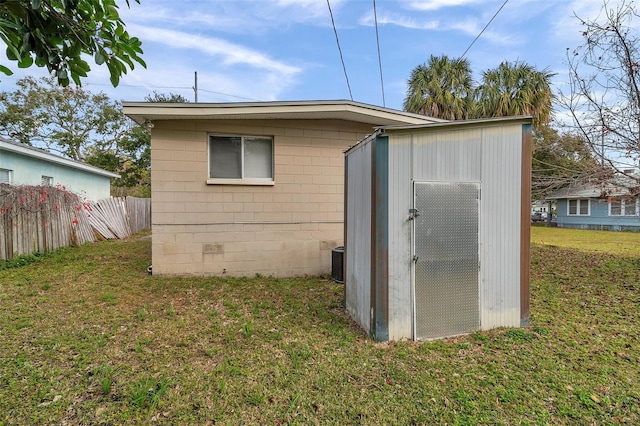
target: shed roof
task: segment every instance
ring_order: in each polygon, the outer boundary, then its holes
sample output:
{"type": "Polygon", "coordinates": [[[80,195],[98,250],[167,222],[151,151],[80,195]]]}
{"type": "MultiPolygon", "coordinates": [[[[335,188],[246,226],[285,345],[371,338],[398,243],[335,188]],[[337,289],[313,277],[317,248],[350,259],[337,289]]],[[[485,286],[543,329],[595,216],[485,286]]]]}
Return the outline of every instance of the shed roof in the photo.
{"type": "Polygon", "coordinates": [[[389,131],[412,130],[417,129],[443,127],[451,127],[481,125],[497,124],[507,122],[519,121],[524,124],[533,122],[531,116],[509,116],[507,117],[497,117],[476,119],[447,121],[443,120],[436,122],[417,124],[393,125],[385,125],[376,127],[386,132],[389,131]]]}
{"type": "Polygon", "coordinates": [[[546,196],[545,200],[555,200],[569,198],[599,198],[603,192],[603,189],[594,185],[588,184],[578,184],[563,188],[551,194],[546,196]]]}
{"type": "Polygon", "coordinates": [[[25,156],[64,166],[81,170],[98,175],[114,178],[120,178],[118,174],[80,162],[56,155],[44,150],[24,144],[8,140],[0,137],[0,151],[14,152],[25,156]]]}
{"type": "Polygon", "coordinates": [[[630,188],[635,188],[638,182],[626,176],[618,176],[613,182],[595,183],[578,183],[562,188],[546,197],[547,200],[554,200],[572,198],[599,198],[608,196],[612,197],[619,196],[623,197],[631,194],[630,188]]]}
{"type": "Polygon", "coordinates": [[[531,116],[513,116],[511,117],[483,118],[484,119],[463,120],[447,121],[441,120],[436,122],[413,124],[389,125],[377,126],[376,131],[345,151],[345,154],[380,134],[397,132],[400,133],[444,128],[451,129],[462,127],[483,126],[494,125],[505,123],[519,122],[523,124],[531,124],[532,120],[531,116]]]}
{"type": "Polygon", "coordinates": [[[307,120],[330,119],[353,121],[378,126],[406,124],[424,124],[447,121],[440,119],[406,112],[348,100],[326,100],[324,101],[285,101],[263,102],[215,103],[162,103],[140,102],[123,102],[123,110],[126,115],[141,125],[158,120],[218,119],[294,119],[307,120]]]}

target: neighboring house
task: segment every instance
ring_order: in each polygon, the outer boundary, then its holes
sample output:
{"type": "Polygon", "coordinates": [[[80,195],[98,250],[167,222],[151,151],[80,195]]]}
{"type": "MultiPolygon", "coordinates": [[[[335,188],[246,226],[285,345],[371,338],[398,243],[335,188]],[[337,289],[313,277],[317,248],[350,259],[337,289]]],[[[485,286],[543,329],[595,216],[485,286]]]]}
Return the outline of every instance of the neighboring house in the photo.
{"type": "Polygon", "coordinates": [[[0,183],[9,183],[19,185],[37,185],[52,186],[61,185],[84,198],[95,201],[110,197],[110,184],[111,178],[119,178],[117,174],[73,160],[52,154],[46,151],[23,144],[0,138],[0,183]]]}
{"type": "Polygon", "coordinates": [[[533,222],[544,221],[553,221],[555,226],[556,205],[555,201],[548,200],[548,201],[541,200],[537,200],[531,203],[531,219],[533,222]]]}
{"type": "Polygon", "coordinates": [[[606,186],[587,184],[579,184],[562,189],[548,196],[546,200],[557,201],[557,226],[567,228],[593,229],[619,231],[640,231],[640,207],[638,197],[630,195],[628,189],[622,185],[610,185],[606,186]]]}
{"type": "Polygon", "coordinates": [[[548,213],[549,211],[549,203],[541,200],[537,200],[533,202],[532,201],[531,209],[531,213],[548,213]]]}
{"type": "Polygon", "coordinates": [[[350,101],[301,101],[209,104],[195,103],[124,103],[124,114],[151,129],[152,233],[152,259],[154,275],[261,275],[289,276],[326,273],[330,271],[332,249],[343,244],[344,224],[344,151],[374,131],[375,126],[407,124],[427,124],[443,120],[350,101]]]}

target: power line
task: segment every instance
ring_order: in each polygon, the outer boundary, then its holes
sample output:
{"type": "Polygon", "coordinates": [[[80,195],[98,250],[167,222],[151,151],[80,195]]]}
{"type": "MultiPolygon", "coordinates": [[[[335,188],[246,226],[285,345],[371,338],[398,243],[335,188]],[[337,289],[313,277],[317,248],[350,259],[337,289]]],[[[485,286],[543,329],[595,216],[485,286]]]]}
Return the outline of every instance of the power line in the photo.
{"type": "MultiPolygon", "coordinates": [[[[193,90],[193,87],[187,86],[164,86],[142,85],[123,84],[121,83],[114,89],[126,87],[140,89],[154,90],[159,89],[193,90]]],[[[258,99],[243,96],[203,89],[198,86],[198,92],[204,92],[229,97],[252,101],[262,101],[258,99]]],[[[89,88],[92,86],[105,86],[110,88],[114,87],[109,83],[85,82],[82,88],[89,88]]],[[[21,78],[11,77],[3,77],[3,80],[10,80],[17,81],[21,78]]]]}
{"type": "Polygon", "coordinates": [[[466,54],[483,33],[496,17],[508,2],[510,0],[505,0],[503,4],[502,5],[493,16],[485,26],[476,37],[467,48],[462,55],[460,59],[464,58],[466,54]]]}
{"type": "Polygon", "coordinates": [[[229,94],[215,91],[208,90],[200,88],[198,88],[198,91],[203,92],[205,92],[230,97],[247,100],[254,101],[262,101],[259,99],[251,98],[242,96],[229,94]]]}
{"type": "Polygon", "coordinates": [[[374,16],[376,35],[377,50],[378,56],[379,67],[381,86],[383,105],[383,107],[386,107],[385,98],[382,67],[381,60],[380,46],[379,37],[378,26],[376,6],[376,2],[377,1],[373,0],[373,6],[374,16]]]}
{"type": "Polygon", "coordinates": [[[337,45],[339,52],[342,65],[346,81],[348,88],[351,101],[353,101],[353,98],[351,89],[344,60],[337,32],[333,15],[330,4],[330,0],[326,0],[331,18],[333,28],[336,39],[337,45]]]}

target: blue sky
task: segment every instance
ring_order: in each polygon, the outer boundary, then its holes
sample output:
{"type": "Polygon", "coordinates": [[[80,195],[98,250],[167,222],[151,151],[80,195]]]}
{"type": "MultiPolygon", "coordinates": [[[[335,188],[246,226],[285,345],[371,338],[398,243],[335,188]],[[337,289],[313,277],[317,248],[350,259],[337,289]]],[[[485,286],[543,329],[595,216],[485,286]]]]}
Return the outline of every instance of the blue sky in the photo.
{"type": "MultiPolygon", "coordinates": [[[[94,92],[103,91],[117,100],[139,101],[154,90],[161,93],[178,93],[193,101],[194,71],[198,72],[199,102],[350,99],[326,0],[142,0],[140,5],[132,1],[130,9],[121,0],[121,15],[130,34],[142,39],[146,69],[138,67],[123,78],[118,88],[111,88],[106,68],[93,65],[90,75],[82,85],[94,92]]],[[[427,61],[431,54],[459,57],[503,4],[505,0],[376,0],[379,37],[386,107],[401,109],[406,90],[406,81],[414,67],[427,61]]],[[[557,73],[553,80],[555,88],[561,87],[566,78],[565,49],[576,47],[581,41],[581,25],[574,15],[594,19],[600,11],[603,0],[510,0],[466,55],[478,81],[482,71],[496,67],[503,61],[520,61],[557,73]]],[[[354,101],[383,105],[372,0],[330,0],[354,101]]],[[[0,91],[13,90],[16,79],[26,75],[45,76],[45,70],[34,68],[21,70],[1,56],[2,63],[16,71],[12,77],[0,76],[0,91]]]]}

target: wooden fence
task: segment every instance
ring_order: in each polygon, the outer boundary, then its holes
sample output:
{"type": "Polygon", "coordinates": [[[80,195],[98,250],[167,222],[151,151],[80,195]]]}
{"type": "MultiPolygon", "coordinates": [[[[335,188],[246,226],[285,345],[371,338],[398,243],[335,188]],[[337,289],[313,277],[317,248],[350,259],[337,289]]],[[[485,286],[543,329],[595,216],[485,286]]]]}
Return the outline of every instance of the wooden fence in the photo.
{"type": "Polygon", "coordinates": [[[67,191],[62,187],[18,186],[0,183],[0,259],[7,259],[36,252],[48,252],[64,246],[77,245],[102,239],[125,238],[143,230],[151,228],[151,208],[150,199],[129,197],[104,199],[97,202],[84,201],[77,195],[67,191]]]}

